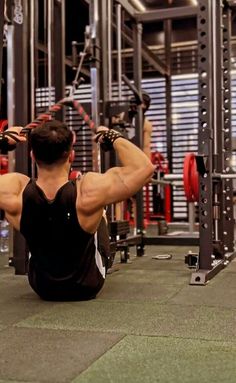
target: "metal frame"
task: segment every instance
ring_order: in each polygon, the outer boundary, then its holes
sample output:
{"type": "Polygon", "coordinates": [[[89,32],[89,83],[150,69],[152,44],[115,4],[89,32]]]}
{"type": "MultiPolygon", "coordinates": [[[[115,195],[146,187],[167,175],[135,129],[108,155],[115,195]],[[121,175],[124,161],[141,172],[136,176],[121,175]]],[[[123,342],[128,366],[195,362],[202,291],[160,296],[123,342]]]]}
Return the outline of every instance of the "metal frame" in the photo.
{"type": "Polygon", "coordinates": [[[146,11],[142,13],[137,12],[132,16],[139,22],[144,22],[142,23],[150,22],[154,22],[166,20],[170,19],[187,18],[193,16],[197,16],[198,7],[194,6],[182,6],[180,7],[172,7],[163,9],[159,9],[152,11],[146,11]]]}
{"type": "MultiPolygon", "coordinates": [[[[223,84],[223,125],[223,148],[222,155],[224,163],[224,167],[223,172],[227,173],[232,172],[231,157],[232,159],[232,137],[231,114],[231,80],[230,76],[231,72],[231,10],[227,6],[223,8],[223,15],[222,23],[223,27],[222,56],[223,84]]],[[[224,241],[224,249],[225,255],[234,251],[234,227],[233,200],[233,183],[232,179],[226,179],[222,188],[222,208],[223,213],[222,216],[222,230],[224,241]]]]}
{"type": "MultiPolygon", "coordinates": [[[[164,21],[165,44],[165,59],[168,70],[168,74],[165,75],[166,100],[166,121],[167,143],[167,149],[168,167],[171,174],[172,172],[172,150],[173,152],[172,143],[172,94],[171,83],[172,85],[171,78],[171,54],[172,32],[172,21],[173,20],[169,19],[164,21]]],[[[171,205],[170,216],[173,217],[173,210],[171,205]]],[[[172,192],[171,190],[171,202],[172,200],[172,192]]]]}
{"type": "Polygon", "coordinates": [[[192,273],[190,284],[204,285],[234,258],[233,247],[233,219],[232,180],[215,180],[213,172],[230,173],[231,146],[230,114],[230,51],[229,47],[230,41],[230,33],[229,26],[230,10],[223,7],[222,1],[214,0],[210,2],[206,0],[199,0],[199,7],[198,23],[199,53],[199,115],[200,119],[199,136],[199,155],[198,168],[200,175],[199,218],[199,231],[200,241],[198,262],[196,271],[192,273]],[[223,191],[227,185],[227,192],[223,191]]]}
{"type": "MultiPolygon", "coordinates": [[[[32,72],[38,67],[33,65],[33,54],[30,61],[28,52],[32,49],[35,51],[35,56],[37,59],[37,34],[32,34],[32,24],[37,30],[37,15],[37,7],[32,7],[32,3],[28,0],[22,0],[23,10],[23,23],[19,24],[15,23],[11,26],[12,46],[9,46],[8,75],[8,117],[10,125],[15,124],[25,126],[32,117],[34,113],[33,107],[29,100],[34,96],[36,76],[32,72]],[[32,94],[28,93],[30,88],[32,94]],[[17,56],[17,60],[13,59],[17,56]]],[[[52,0],[51,9],[53,19],[50,39],[51,49],[46,49],[51,55],[50,63],[51,85],[55,87],[56,100],[64,97],[65,85],[65,65],[64,10],[64,0],[58,1],[52,0]]],[[[14,231],[13,244],[13,264],[15,268],[15,273],[21,275],[27,273],[28,259],[28,249],[25,241],[23,237],[18,231],[14,231]]],[[[30,175],[32,171],[27,144],[23,144],[18,146],[15,152],[15,171],[30,175]]],[[[63,118],[63,115],[57,115],[57,118],[63,118]]]]}
{"type": "MultiPolygon", "coordinates": [[[[29,87],[28,64],[28,54],[30,45],[29,30],[28,23],[24,21],[28,19],[28,0],[22,0],[23,13],[23,23],[21,24],[15,22],[11,27],[11,36],[8,36],[9,40],[11,37],[10,47],[8,44],[8,58],[10,58],[11,62],[8,61],[8,85],[9,89],[8,94],[8,114],[9,124],[12,125],[16,124],[22,126],[26,125],[30,117],[30,110],[28,92],[29,87]]],[[[19,232],[14,230],[13,247],[13,262],[16,274],[23,274],[27,273],[28,257],[28,249],[25,241],[23,237],[19,232]]],[[[15,152],[15,171],[23,173],[28,175],[30,172],[28,150],[27,144],[23,144],[18,146],[15,152]]],[[[12,15],[14,11],[12,8],[12,15]]]]}
{"type": "MultiPolygon", "coordinates": [[[[101,83],[100,78],[100,63],[101,59],[100,44],[100,32],[98,26],[98,22],[99,16],[102,16],[100,11],[99,2],[98,0],[91,0],[89,4],[89,8],[90,10],[89,14],[90,20],[90,36],[93,52],[92,56],[93,60],[90,67],[91,87],[92,94],[91,113],[92,120],[95,122],[95,126],[99,126],[100,120],[100,106],[99,102],[100,98],[100,87],[101,83]]],[[[93,141],[92,145],[93,159],[93,171],[99,171],[98,155],[97,144],[93,141]]]]}
{"type": "Polygon", "coordinates": [[[127,0],[116,0],[117,3],[121,4],[122,8],[133,18],[135,18],[136,10],[127,0]]]}
{"type": "MultiPolygon", "coordinates": [[[[2,72],[3,54],[3,38],[4,20],[4,1],[2,1],[0,5],[0,81],[2,77],[2,72]]],[[[0,101],[1,99],[1,83],[0,85],[0,101]]]]}
{"type": "Polygon", "coordinates": [[[170,246],[198,246],[199,244],[199,237],[194,236],[185,234],[187,235],[173,236],[163,235],[159,235],[155,237],[144,237],[144,241],[143,239],[145,245],[150,245],[165,246],[163,245],[170,246]]]}
{"type": "MultiPolygon", "coordinates": [[[[155,54],[151,51],[147,45],[147,44],[142,41],[142,47],[141,54],[144,59],[151,65],[152,65],[154,69],[158,71],[160,74],[165,75],[169,73],[168,70],[167,65],[155,54]]],[[[127,43],[132,47],[133,47],[133,36],[132,31],[127,25],[123,25],[121,30],[122,36],[127,43]]],[[[116,24],[113,20],[113,27],[116,27],[116,24]]]]}
{"type": "MultiPolygon", "coordinates": [[[[63,0],[60,1],[54,0],[53,13],[53,34],[52,38],[53,44],[53,54],[54,52],[53,59],[54,59],[53,66],[53,83],[55,87],[55,100],[57,101],[61,99],[65,96],[65,1],[63,0]],[[58,45],[58,41],[60,42],[58,45]]],[[[64,110],[59,111],[56,116],[59,119],[64,120],[64,110]]]]}
{"type": "MultiPolygon", "coordinates": [[[[142,24],[134,22],[133,25],[133,31],[134,51],[137,53],[136,58],[133,62],[134,78],[134,83],[137,90],[140,95],[141,93],[142,69],[142,58],[141,54],[142,48],[142,24]]],[[[141,189],[136,195],[136,207],[137,215],[136,219],[137,233],[143,235],[144,233],[143,220],[144,215],[143,208],[143,190],[141,189]]],[[[135,143],[139,148],[143,148],[143,117],[141,108],[138,108],[137,116],[135,119],[135,143]]],[[[140,256],[144,255],[143,249],[144,245],[142,244],[137,246],[137,255],[140,256]]]]}
{"type": "MultiPolygon", "coordinates": [[[[100,47],[97,51],[98,55],[94,63],[96,67],[96,78],[99,79],[99,96],[92,93],[92,104],[97,103],[97,113],[100,117],[100,121],[106,125],[110,116],[107,112],[107,105],[112,102],[111,85],[112,87],[112,72],[110,67],[109,71],[110,75],[107,77],[107,69],[111,64],[108,55],[111,55],[111,42],[107,33],[112,33],[112,29],[108,29],[108,20],[112,20],[112,28],[116,29],[117,37],[117,45],[121,53],[117,55],[118,79],[119,102],[122,102],[122,72],[121,39],[124,33],[121,19],[123,15],[120,2],[115,5],[117,17],[115,22],[110,11],[113,7],[113,0],[107,0],[96,5],[96,0],[90,1],[90,16],[94,15],[94,7],[97,6],[97,15],[99,18],[99,23],[100,27],[97,31],[95,46],[100,47]],[[104,103],[98,103],[101,98],[104,103]],[[102,59],[103,65],[99,66],[102,59]],[[107,98],[109,94],[110,99],[107,98]]],[[[129,33],[128,39],[130,43],[134,45],[134,49],[137,53],[137,60],[134,61],[134,86],[139,94],[141,94],[142,64],[142,25],[133,21],[131,31],[128,27],[129,33]]],[[[137,255],[143,255],[143,241],[139,239],[143,237],[143,199],[141,190],[136,197],[137,209],[142,213],[138,215],[137,224],[137,231],[138,235],[131,240],[137,245],[137,255]]],[[[136,143],[140,148],[142,145],[142,112],[140,108],[136,121],[136,143]]],[[[102,170],[105,170],[111,166],[115,165],[116,160],[113,155],[109,153],[105,155],[101,152],[101,160],[102,170]]],[[[123,239],[121,237],[119,244],[122,242],[127,243],[127,238],[123,239]]],[[[114,213],[111,208],[110,216],[113,220],[114,213]]],[[[95,21],[93,17],[90,21],[90,26],[95,21]]]]}

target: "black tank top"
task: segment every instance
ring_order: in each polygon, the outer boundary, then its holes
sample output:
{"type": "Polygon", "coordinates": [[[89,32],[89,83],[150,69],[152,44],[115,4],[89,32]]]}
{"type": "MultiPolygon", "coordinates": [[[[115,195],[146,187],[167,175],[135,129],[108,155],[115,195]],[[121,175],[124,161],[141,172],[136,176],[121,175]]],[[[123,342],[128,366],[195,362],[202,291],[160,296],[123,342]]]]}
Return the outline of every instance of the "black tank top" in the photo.
{"type": "Polygon", "coordinates": [[[76,188],[76,181],[69,181],[58,190],[54,200],[48,200],[44,193],[32,178],[24,189],[23,196],[23,202],[20,226],[20,230],[27,242],[31,256],[31,261],[37,266],[37,270],[45,272],[53,278],[70,278],[77,272],[77,279],[81,279],[78,273],[83,277],[90,265],[91,259],[94,259],[95,248],[94,241],[94,235],[85,232],[81,227],[77,219],[76,206],[77,189],[76,188]]]}

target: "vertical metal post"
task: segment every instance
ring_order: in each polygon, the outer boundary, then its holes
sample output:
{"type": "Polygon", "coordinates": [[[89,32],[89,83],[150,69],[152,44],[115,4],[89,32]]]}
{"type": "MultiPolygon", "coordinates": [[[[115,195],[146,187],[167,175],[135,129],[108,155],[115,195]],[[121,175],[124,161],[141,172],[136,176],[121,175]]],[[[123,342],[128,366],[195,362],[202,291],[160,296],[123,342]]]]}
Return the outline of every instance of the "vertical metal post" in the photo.
{"type": "MultiPolygon", "coordinates": [[[[133,32],[134,52],[136,52],[133,63],[134,75],[134,83],[136,87],[140,94],[141,94],[142,69],[142,57],[141,53],[142,49],[142,23],[133,23],[133,32]]],[[[143,190],[141,190],[137,193],[136,197],[137,223],[136,221],[137,229],[137,234],[143,233],[143,219],[144,215],[143,208],[143,190]]],[[[141,108],[138,108],[137,118],[135,120],[135,132],[136,130],[135,138],[135,142],[138,147],[143,148],[143,116],[141,108]]],[[[139,255],[143,255],[141,251],[139,255]]]]}
{"type": "MultiPolygon", "coordinates": [[[[166,102],[166,120],[167,150],[167,154],[168,162],[170,173],[172,173],[172,106],[171,75],[171,54],[172,32],[172,20],[169,19],[164,21],[165,43],[165,55],[166,63],[168,70],[168,74],[165,75],[166,102]]],[[[170,213],[172,218],[173,213],[173,209],[171,205],[170,213]]],[[[172,202],[172,196],[171,199],[172,202]]]]}
{"type": "Polygon", "coordinates": [[[51,106],[54,100],[53,101],[52,92],[52,81],[53,59],[54,61],[53,52],[53,43],[52,39],[53,33],[53,27],[52,23],[53,15],[53,11],[54,5],[53,0],[47,0],[47,42],[48,60],[47,64],[48,72],[48,102],[49,106],[51,106]]]}
{"type": "MultiPolygon", "coordinates": [[[[39,52],[37,46],[38,46],[39,38],[39,5],[37,0],[34,4],[33,9],[34,7],[34,14],[31,12],[34,23],[33,27],[34,29],[34,66],[31,65],[31,68],[35,67],[34,68],[34,73],[35,85],[35,89],[39,87],[39,52]]],[[[32,117],[34,118],[36,112],[35,108],[35,104],[34,106],[34,109],[32,113],[32,117]]]]}
{"type": "Polygon", "coordinates": [[[33,120],[35,116],[35,3],[33,0],[30,4],[30,48],[31,46],[30,53],[30,90],[31,110],[31,120],[33,120]]]}
{"type": "MultiPolygon", "coordinates": [[[[90,27],[90,31],[91,41],[94,48],[93,57],[94,55],[94,60],[90,67],[91,79],[91,91],[92,97],[91,108],[91,112],[92,118],[96,126],[98,126],[100,122],[100,84],[99,80],[100,58],[100,53],[99,49],[100,43],[98,27],[99,13],[99,8],[98,8],[101,3],[102,2],[98,3],[98,0],[91,0],[89,6],[90,27]]],[[[99,171],[98,156],[98,152],[97,145],[94,141],[92,145],[93,155],[93,171],[99,171]]]]}
{"type": "MultiPolygon", "coordinates": [[[[22,18],[14,17],[14,34],[12,50],[11,54],[17,59],[13,64],[13,72],[8,84],[8,86],[14,87],[14,94],[8,96],[12,98],[8,102],[9,108],[13,108],[12,117],[12,124],[15,124],[23,126],[27,124],[30,118],[30,106],[28,94],[29,84],[29,61],[28,52],[30,51],[29,40],[30,42],[28,20],[29,16],[28,11],[28,0],[22,0],[22,18]],[[15,85],[9,85],[14,81],[15,85]]],[[[24,274],[27,272],[28,256],[28,249],[25,241],[22,235],[18,231],[14,231],[13,258],[13,263],[15,267],[15,274],[24,274]]],[[[28,148],[27,144],[20,144],[15,151],[15,171],[30,175],[28,148]]],[[[13,15],[16,10],[13,8],[13,15]]]]}
{"type": "MultiPolygon", "coordinates": [[[[100,87],[100,98],[102,101],[100,107],[101,114],[100,115],[100,123],[106,126],[109,126],[109,119],[107,116],[106,108],[107,102],[112,100],[112,26],[113,4],[113,0],[105,0],[100,4],[99,11],[99,30],[100,38],[101,58],[101,62],[104,64],[98,68],[99,72],[98,72],[100,87]]],[[[101,151],[100,153],[101,159],[101,171],[104,172],[112,166],[112,159],[113,153],[105,153],[101,151]]],[[[114,215],[113,208],[112,204],[110,214],[113,220],[114,215]]]]}
{"type": "MultiPolygon", "coordinates": [[[[222,57],[221,53],[222,41],[222,30],[221,26],[222,18],[222,7],[221,0],[219,1],[213,0],[211,5],[212,19],[212,128],[213,134],[212,171],[215,172],[221,173],[223,169],[222,144],[222,126],[223,128],[222,113],[222,57]]],[[[214,180],[212,187],[212,194],[213,198],[212,202],[213,208],[213,249],[219,256],[223,251],[221,223],[221,216],[220,212],[222,205],[220,200],[222,195],[222,188],[223,182],[216,180],[214,180]]]]}
{"type": "MultiPolygon", "coordinates": [[[[223,32],[223,45],[222,43],[223,51],[223,104],[223,137],[222,154],[224,162],[224,166],[223,173],[233,173],[231,162],[232,156],[232,139],[231,116],[231,43],[231,10],[226,4],[223,10],[222,26],[223,32]]],[[[222,232],[225,255],[227,259],[227,253],[234,251],[234,226],[233,203],[233,182],[230,178],[225,180],[222,190],[223,206],[222,211],[222,232]]]]}
{"type": "Polygon", "coordinates": [[[118,95],[120,101],[122,97],[122,55],[121,36],[121,6],[120,4],[116,4],[116,12],[117,32],[117,73],[118,91],[118,95]]]}
{"type": "MultiPolygon", "coordinates": [[[[4,1],[2,0],[0,4],[0,81],[2,77],[2,70],[3,52],[3,38],[4,20],[4,1]]],[[[1,99],[1,83],[0,85],[0,101],[1,99]]]]}
{"type": "Polygon", "coordinates": [[[226,173],[231,171],[230,161],[232,152],[231,148],[230,111],[230,40],[229,13],[222,12],[224,2],[216,0],[209,1],[205,0],[199,0],[199,6],[198,25],[199,67],[199,112],[200,116],[199,139],[199,154],[202,160],[199,164],[200,175],[199,218],[200,245],[198,271],[192,274],[191,284],[204,284],[225,266],[228,261],[235,255],[226,252],[233,251],[233,227],[232,183],[229,179],[223,180],[213,179],[212,172],[226,173]]]}
{"type": "MultiPolygon", "coordinates": [[[[7,42],[7,85],[8,83],[7,90],[7,117],[9,126],[14,126],[15,106],[15,75],[14,70],[15,50],[13,49],[14,45],[14,25],[8,25],[7,42]]],[[[8,153],[8,158],[9,162],[8,171],[11,172],[15,171],[15,165],[14,167],[15,159],[15,155],[14,151],[8,153]]],[[[13,259],[13,231],[12,227],[10,231],[9,242],[9,259],[13,259]]],[[[25,274],[25,261],[23,258],[22,263],[23,274],[25,274]]],[[[18,268],[19,270],[19,265],[18,268]]]]}
{"type": "Polygon", "coordinates": [[[189,202],[188,205],[188,213],[189,221],[188,219],[189,223],[189,232],[192,233],[196,230],[194,230],[195,226],[195,206],[194,202],[189,202]]]}
{"type": "MultiPolygon", "coordinates": [[[[35,45],[36,41],[36,36],[38,36],[38,30],[37,32],[38,23],[36,23],[37,13],[37,5],[35,8],[35,2],[33,1],[31,2],[30,3],[30,29],[29,33],[30,37],[30,48],[31,46],[30,53],[30,101],[31,105],[30,109],[31,115],[31,120],[32,122],[35,117],[35,99],[36,101],[35,92],[35,81],[36,65],[36,61],[38,65],[38,56],[36,53],[36,49],[35,45]]],[[[33,178],[36,176],[36,170],[35,163],[32,159],[31,162],[31,174],[33,178]]]]}
{"type": "Polygon", "coordinates": [[[108,96],[110,102],[112,99],[112,34],[113,30],[112,26],[113,6],[113,2],[112,0],[108,0],[108,4],[107,11],[108,15],[107,22],[108,31],[107,29],[108,48],[107,50],[108,60],[108,96]]]}
{"type": "MultiPolygon", "coordinates": [[[[7,103],[8,107],[7,110],[8,122],[9,126],[13,126],[14,125],[15,117],[15,78],[14,67],[15,67],[14,63],[15,59],[14,40],[14,28],[13,24],[8,26],[7,45],[7,81],[8,85],[7,90],[7,103]]],[[[9,171],[13,171],[16,169],[12,168],[9,168],[9,171]]],[[[10,165],[13,164],[13,161],[10,161],[10,165]]]]}
{"type": "MultiPolygon", "coordinates": [[[[53,34],[52,38],[53,44],[53,77],[53,84],[55,88],[55,100],[57,101],[61,99],[65,96],[65,2],[64,0],[58,1],[59,0],[54,0],[53,9],[53,34]]],[[[64,120],[64,109],[63,109],[55,115],[57,119],[64,120]]]]}
{"type": "Polygon", "coordinates": [[[211,270],[212,266],[212,257],[213,251],[212,234],[213,230],[212,219],[212,144],[213,130],[212,107],[213,96],[212,93],[212,68],[213,68],[211,47],[212,49],[212,24],[211,3],[205,0],[199,0],[199,7],[198,28],[199,48],[199,103],[200,107],[199,114],[200,114],[199,119],[200,124],[199,129],[199,138],[198,142],[199,154],[203,156],[206,170],[204,174],[200,174],[200,187],[199,210],[199,232],[200,238],[199,261],[199,269],[211,270]]]}
{"type": "Polygon", "coordinates": [[[112,45],[111,37],[108,33],[109,29],[111,33],[111,27],[110,25],[108,29],[108,20],[111,25],[111,22],[111,9],[109,9],[111,6],[111,0],[106,0],[100,3],[98,13],[99,11],[99,30],[98,28],[100,46],[101,50],[101,58],[102,66],[99,65],[97,69],[97,76],[99,77],[100,91],[100,99],[103,101],[101,105],[101,113],[100,118],[102,123],[106,125],[108,124],[108,120],[106,117],[106,103],[112,96],[112,89],[111,68],[112,58],[111,43],[112,45]],[[109,2],[109,7],[107,6],[109,2]]]}

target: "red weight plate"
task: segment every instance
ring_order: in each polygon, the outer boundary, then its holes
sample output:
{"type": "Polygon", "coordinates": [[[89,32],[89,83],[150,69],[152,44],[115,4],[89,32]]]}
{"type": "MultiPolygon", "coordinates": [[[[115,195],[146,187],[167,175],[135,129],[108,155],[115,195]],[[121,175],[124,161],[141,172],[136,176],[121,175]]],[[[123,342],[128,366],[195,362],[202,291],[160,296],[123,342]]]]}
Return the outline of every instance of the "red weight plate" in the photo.
{"type": "Polygon", "coordinates": [[[192,202],[194,201],[193,192],[191,181],[191,173],[193,165],[193,161],[195,160],[195,155],[192,153],[187,153],[184,160],[183,173],[184,189],[186,198],[188,202],[192,202]]]}
{"type": "Polygon", "coordinates": [[[0,120],[0,132],[3,132],[5,129],[6,131],[6,129],[8,125],[8,120],[0,120]]]}
{"type": "Polygon", "coordinates": [[[80,171],[74,170],[70,172],[69,179],[72,180],[77,180],[75,179],[80,178],[81,174],[82,175],[80,171]]]}

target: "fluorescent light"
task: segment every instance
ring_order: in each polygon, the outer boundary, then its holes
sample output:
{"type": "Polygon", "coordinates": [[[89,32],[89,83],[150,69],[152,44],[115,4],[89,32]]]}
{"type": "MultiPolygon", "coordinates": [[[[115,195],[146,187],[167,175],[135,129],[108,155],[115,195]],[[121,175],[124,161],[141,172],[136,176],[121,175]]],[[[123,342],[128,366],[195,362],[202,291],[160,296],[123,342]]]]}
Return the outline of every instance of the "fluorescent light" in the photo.
{"type": "Polygon", "coordinates": [[[146,10],[146,9],[143,5],[140,0],[130,0],[130,1],[134,7],[136,7],[137,10],[141,12],[145,12],[146,10]]]}

